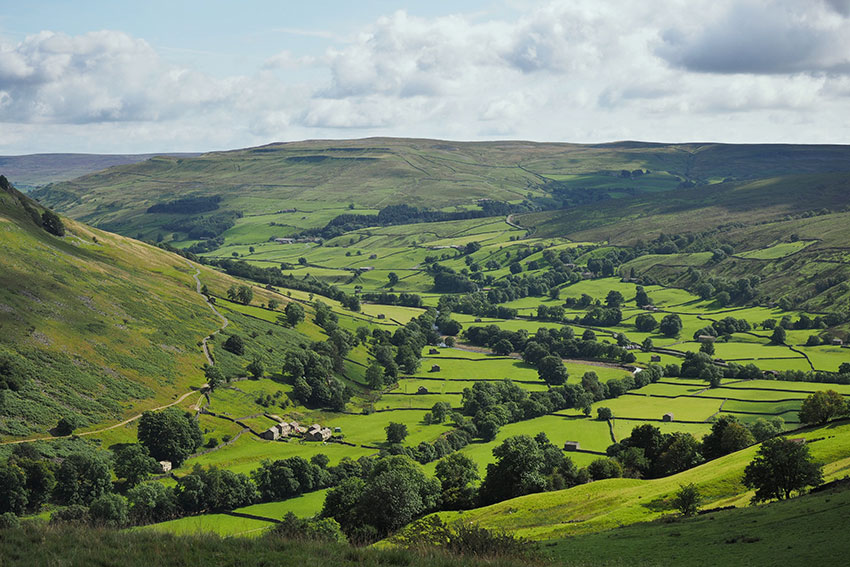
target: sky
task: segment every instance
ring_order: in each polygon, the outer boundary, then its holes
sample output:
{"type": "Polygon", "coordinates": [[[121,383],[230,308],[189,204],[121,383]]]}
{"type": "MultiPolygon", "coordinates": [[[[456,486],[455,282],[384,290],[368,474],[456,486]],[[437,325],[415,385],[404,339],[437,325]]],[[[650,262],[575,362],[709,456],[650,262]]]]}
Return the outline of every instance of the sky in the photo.
{"type": "Polygon", "coordinates": [[[473,140],[503,139],[587,143],[632,140],[668,142],[709,141],[736,143],[850,143],[850,0],[654,0],[650,2],[591,0],[538,1],[497,0],[393,2],[381,0],[302,2],[288,1],[80,1],[0,0],[0,155],[55,152],[132,153],[222,150],[304,139],[338,139],[383,136],[473,140]]]}

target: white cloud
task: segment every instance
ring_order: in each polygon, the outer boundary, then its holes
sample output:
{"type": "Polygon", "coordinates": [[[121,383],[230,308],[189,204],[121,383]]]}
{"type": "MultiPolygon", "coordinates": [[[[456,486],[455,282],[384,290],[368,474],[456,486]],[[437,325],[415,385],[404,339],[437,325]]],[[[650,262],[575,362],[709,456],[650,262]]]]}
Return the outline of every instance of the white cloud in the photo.
{"type": "Polygon", "coordinates": [[[236,77],[215,78],[163,60],[147,42],[113,30],[73,36],[44,31],[15,44],[0,45],[0,121],[8,135],[0,140],[0,149],[43,146],[39,151],[62,150],[62,140],[76,139],[90,151],[165,151],[231,147],[305,138],[381,135],[474,139],[501,137],[588,142],[634,139],[680,141],[684,140],[850,142],[850,121],[835,119],[845,115],[850,89],[845,67],[850,53],[849,0],[824,0],[802,4],[791,0],[666,0],[661,3],[611,3],[592,0],[558,0],[525,6],[515,19],[460,13],[423,19],[400,10],[369,23],[347,39],[329,38],[323,51],[308,53],[285,48],[259,58],[264,62],[236,77]]]}
{"type": "Polygon", "coordinates": [[[669,28],[662,33],[664,43],[657,49],[658,54],[675,66],[698,72],[721,73],[781,74],[831,72],[850,73],[850,21],[847,17],[847,2],[798,2],[794,0],[759,0],[732,5],[717,17],[689,28],[669,28]]]}

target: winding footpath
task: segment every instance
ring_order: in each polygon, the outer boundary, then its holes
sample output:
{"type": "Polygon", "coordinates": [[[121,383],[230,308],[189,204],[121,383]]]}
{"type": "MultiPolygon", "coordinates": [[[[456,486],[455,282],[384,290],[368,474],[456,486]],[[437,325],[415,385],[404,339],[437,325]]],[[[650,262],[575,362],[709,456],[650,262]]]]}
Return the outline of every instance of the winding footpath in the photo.
{"type": "Polygon", "coordinates": [[[208,344],[208,340],[212,338],[227,327],[229,323],[228,319],[218,311],[214,304],[211,302],[210,298],[202,293],[202,285],[199,277],[200,273],[200,269],[195,266],[187,259],[186,262],[191,267],[195,267],[196,272],[193,275],[193,279],[195,280],[197,293],[204,297],[206,304],[222,321],[222,326],[217,330],[206,337],[203,338],[202,343],[203,351],[209,365],[214,365],[214,361],[209,350],[208,344]]]}
{"type": "MultiPolygon", "coordinates": [[[[95,430],[64,436],[55,436],[24,439],[5,441],[0,442],[0,445],[12,445],[38,441],[47,441],[77,437],[82,437],[94,435],[124,426],[140,418],[142,414],[139,413],[121,422],[95,430]]],[[[229,324],[229,320],[220,313],[210,301],[209,297],[201,293],[202,285],[199,278],[200,269],[186,259],[188,265],[196,269],[196,271],[193,275],[196,285],[196,291],[204,297],[206,303],[210,308],[222,321],[222,326],[217,330],[206,337],[202,341],[202,347],[208,363],[213,366],[214,362],[206,342],[215,335],[223,330],[229,324]]],[[[203,390],[208,385],[204,384],[200,389],[194,389],[185,393],[172,402],[158,407],[151,408],[145,411],[159,411],[179,404],[189,397],[203,390]]]]}

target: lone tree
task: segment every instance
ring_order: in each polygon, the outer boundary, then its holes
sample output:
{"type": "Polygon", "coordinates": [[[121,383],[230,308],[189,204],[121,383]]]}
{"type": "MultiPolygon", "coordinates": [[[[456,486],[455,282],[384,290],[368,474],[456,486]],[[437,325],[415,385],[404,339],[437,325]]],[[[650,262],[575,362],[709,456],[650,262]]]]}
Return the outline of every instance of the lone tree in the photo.
{"type": "Polygon", "coordinates": [[[228,337],[228,339],[224,342],[223,347],[226,350],[236,355],[240,356],[244,354],[244,341],[239,335],[235,335],[235,334],[228,337]]]}
{"type": "Polygon", "coordinates": [[[699,490],[695,484],[690,483],[686,485],[681,485],[674,498],[673,503],[683,516],[688,517],[695,516],[698,512],[702,497],[699,490]]]}
{"type": "Polygon", "coordinates": [[[289,302],[284,310],[285,317],[288,324],[293,327],[297,326],[302,321],[305,319],[305,312],[302,306],[295,302],[289,302]]]}
{"type": "Polygon", "coordinates": [[[174,467],[178,466],[187,458],[202,444],[203,436],[196,419],[190,414],[181,410],[172,407],[159,412],[144,412],[140,418],[137,435],[139,442],[147,448],[154,459],[171,461],[174,467]]]}
{"type": "Polygon", "coordinates": [[[800,422],[810,424],[823,424],[834,418],[847,414],[850,410],[850,404],[847,403],[842,395],[833,390],[825,390],[816,392],[808,396],[803,403],[799,414],[800,422]]]}
{"type": "Polygon", "coordinates": [[[661,333],[668,337],[673,337],[679,334],[683,327],[681,319],[677,314],[668,314],[660,321],[659,329],[661,333]]]}
{"type": "Polygon", "coordinates": [[[390,422],[388,426],[385,427],[387,442],[391,444],[395,444],[400,443],[407,437],[408,433],[407,427],[405,424],[401,423],[390,422]]]}
{"type": "Polygon", "coordinates": [[[752,462],[746,467],[743,482],[747,487],[756,489],[753,502],[765,501],[775,498],[780,500],[790,498],[792,492],[801,490],[808,486],[819,486],[823,481],[822,466],[814,461],[806,444],[780,437],[764,441],[752,462]]]}
{"type": "Polygon", "coordinates": [[[777,345],[784,344],[786,339],[786,332],[784,328],[780,326],[776,326],[773,332],[771,337],[770,342],[777,345]]]}
{"type": "Polygon", "coordinates": [[[53,235],[61,237],[65,235],[65,227],[59,216],[50,210],[45,210],[42,215],[42,225],[45,230],[53,235]]]}
{"type": "Polygon", "coordinates": [[[556,356],[550,355],[542,358],[538,364],[538,373],[541,379],[550,385],[562,385],[568,380],[568,373],[561,359],[556,356]]]}

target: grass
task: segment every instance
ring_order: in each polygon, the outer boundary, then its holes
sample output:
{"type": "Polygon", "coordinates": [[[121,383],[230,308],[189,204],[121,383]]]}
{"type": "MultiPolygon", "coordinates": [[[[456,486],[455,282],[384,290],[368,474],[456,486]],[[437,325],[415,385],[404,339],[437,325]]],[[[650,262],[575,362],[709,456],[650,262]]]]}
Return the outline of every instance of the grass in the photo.
{"type": "Polygon", "coordinates": [[[693,566],[710,566],[735,563],[770,566],[798,562],[825,565],[842,564],[845,560],[843,548],[835,543],[841,541],[843,520],[850,511],[850,490],[828,491],[756,507],[714,512],[691,519],[641,523],[601,533],[555,540],[547,544],[547,553],[553,560],[570,564],[612,566],[629,565],[648,566],[686,565],[693,566]]]}
{"type": "MultiPolygon", "coordinates": [[[[333,567],[374,567],[390,565],[405,565],[427,567],[459,567],[466,566],[515,567],[528,564],[526,560],[506,558],[479,558],[464,556],[453,556],[438,550],[413,550],[357,548],[345,544],[294,540],[273,537],[233,538],[207,533],[199,535],[177,535],[150,529],[123,531],[65,526],[59,527],[31,524],[19,529],[3,530],[0,539],[0,555],[6,563],[24,567],[50,565],[61,567],[81,567],[93,565],[116,565],[120,554],[120,564],[129,567],[149,567],[153,565],[243,565],[247,562],[258,565],[333,567]]],[[[261,535],[263,528],[259,527],[253,534],[261,535]]]]}
{"type": "Polygon", "coordinates": [[[327,489],[308,493],[282,501],[257,504],[237,509],[233,512],[256,515],[263,517],[281,520],[290,512],[299,517],[311,517],[319,513],[322,508],[327,489]]]}
{"type": "Polygon", "coordinates": [[[800,251],[816,242],[817,241],[807,241],[785,242],[775,244],[766,248],[753,250],[736,254],[738,257],[763,260],[770,260],[783,258],[800,251]]]}
{"type": "MultiPolygon", "coordinates": [[[[462,518],[467,521],[477,522],[486,527],[509,530],[515,534],[540,540],[602,532],[620,526],[656,519],[672,510],[671,497],[681,484],[695,482],[705,499],[704,507],[746,503],[750,493],[741,484],[743,470],[755,454],[757,447],[751,447],[675,475],[657,480],[615,479],[599,481],[561,491],[529,495],[490,506],[460,513],[439,513],[446,519],[462,518]]],[[[850,439],[850,425],[846,421],[794,434],[811,439],[823,439],[809,444],[813,455],[818,461],[830,463],[847,458],[847,443],[850,439]]],[[[827,470],[826,479],[834,478],[844,473],[833,469],[827,470]]]]}

